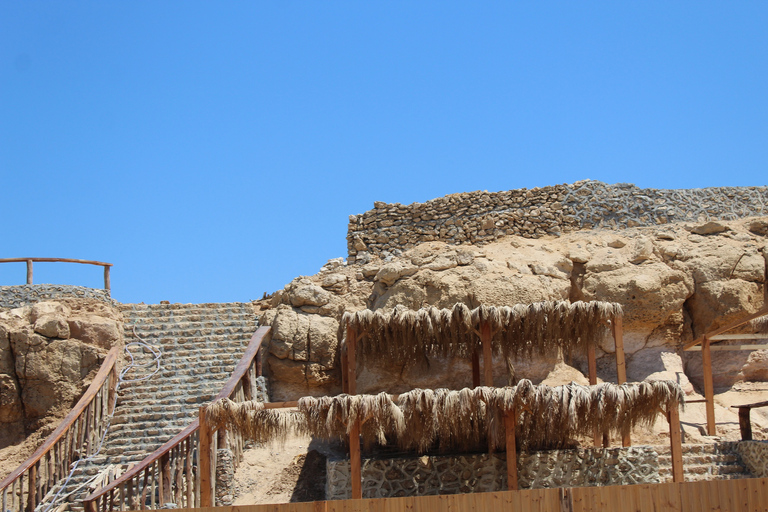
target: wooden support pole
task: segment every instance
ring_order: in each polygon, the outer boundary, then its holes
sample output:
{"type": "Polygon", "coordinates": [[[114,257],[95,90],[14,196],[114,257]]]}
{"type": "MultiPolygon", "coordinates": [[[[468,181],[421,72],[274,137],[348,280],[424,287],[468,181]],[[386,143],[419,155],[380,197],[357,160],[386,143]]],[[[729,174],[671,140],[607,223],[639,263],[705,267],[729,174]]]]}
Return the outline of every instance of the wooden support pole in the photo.
{"type": "Polygon", "coordinates": [[[104,266],[104,288],[108,293],[111,291],[110,268],[110,266],[104,266]]]}
{"type": "Polygon", "coordinates": [[[359,421],[355,421],[350,432],[349,440],[350,452],[350,471],[352,495],[352,499],[362,499],[362,483],[361,464],[360,441],[360,425],[359,421]]]}
{"type": "Polygon", "coordinates": [[[714,392],[712,366],[710,347],[710,340],[705,337],[702,343],[703,375],[706,404],[707,430],[709,436],[716,436],[716,428],[714,404],[714,392]]]}
{"type": "Polygon", "coordinates": [[[750,414],[751,408],[749,407],[739,407],[738,410],[739,422],[741,435],[741,439],[744,441],[753,440],[752,431],[750,414]]]}
{"type": "Polygon", "coordinates": [[[507,490],[518,490],[517,456],[516,451],[516,440],[515,436],[516,420],[514,412],[507,412],[504,417],[505,425],[506,451],[507,477],[507,490]]]}
{"type": "Polygon", "coordinates": [[[213,474],[212,470],[213,444],[213,433],[209,427],[205,417],[205,405],[199,409],[199,442],[200,498],[200,507],[213,507],[213,474]]]}
{"type": "Polygon", "coordinates": [[[171,477],[170,458],[168,453],[160,457],[160,505],[164,505],[167,503],[171,502],[172,489],[171,488],[171,477]]]}
{"type": "MultiPolygon", "coordinates": [[[[29,470],[28,477],[28,498],[26,508],[25,507],[26,512],[34,512],[37,504],[36,501],[37,473],[37,466],[33,465],[29,470]]],[[[22,487],[22,494],[23,492],[23,485],[22,487]]]]}
{"type": "Polygon", "coordinates": [[[480,326],[480,334],[482,346],[483,356],[484,384],[486,386],[493,387],[492,349],[491,342],[491,327],[487,322],[483,322],[480,326]]]}
{"type": "MultiPolygon", "coordinates": [[[[587,355],[588,363],[588,374],[589,384],[593,386],[597,384],[596,352],[595,346],[591,344],[588,347],[587,355]]],[[[596,430],[593,435],[593,445],[599,448],[602,444],[602,433],[596,430]]]]}
{"type": "Polygon", "coordinates": [[[348,365],[347,352],[345,348],[342,349],[341,358],[342,382],[342,393],[349,393],[348,386],[348,365]]]}
{"type": "Polygon", "coordinates": [[[684,482],[684,474],[682,454],[682,443],[680,422],[679,415],[679,407],[676,403],[667,413],[670,431],[670,441],[672,465],[673,482],[684,482]]]}
{"type": "Polygon", "coordinates": [[[27,271],[26,280],[26,284],[31,285],[33,284],[33,261],[31,260],[26,260],[27,271]]]}
{"type": "Polygon", "coordinates": [[[481,382],[480,375],[480,351],[476,349],[473,353],[472,358],[472,378],[473,388],[479,387],[481,382]]]}
{"type": "Polygon", "coordinates": [[[357,335],[354,329],[348,326],[347,329],[347,344],[346,342],[347,350],[347,393],[352,395],[356,394],[356,353],[357,335]]]}
{"type": "MultiPolygon", "coordinates": [[[[615,348],[617,377],[617,383],[622,384],[627,382],[625,355],[623,340],[623,318],[616,316],[613,319],[613,335],[615,348]]],[[[625,447],[631,446],[631,438],[629,434],[622,437],[622,445],[625,447]]]]}

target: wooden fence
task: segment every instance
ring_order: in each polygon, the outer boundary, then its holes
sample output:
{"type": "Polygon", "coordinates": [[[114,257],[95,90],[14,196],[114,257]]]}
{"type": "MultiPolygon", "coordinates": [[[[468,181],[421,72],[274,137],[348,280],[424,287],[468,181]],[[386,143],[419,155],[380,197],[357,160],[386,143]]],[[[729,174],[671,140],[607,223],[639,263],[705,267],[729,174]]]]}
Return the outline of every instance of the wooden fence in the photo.
{"type": "Polygon", "coordinates": [[[195,509],[204,512],[451,512],[648,512],[698,512],[709,511],[730,512],[747,512],[768,511],[768,479],[740,479],[677,483],[618,486],[542,489],[469,494],[318,502],[207,508],[195,509]]]}
{"type": "Polygon", "coordinates": [[[109,293],[111,289],[110,275],[110,271],[112,264],[103,262],[88,260],[64,258],[7,258],[3,259],[0,259],[0,263],[25,262],[27,267],[26,282],[29,285],[33,284],[33,262],[63,262],[85,264],[100,266],[104,267],[104,290],[109,293]]]}

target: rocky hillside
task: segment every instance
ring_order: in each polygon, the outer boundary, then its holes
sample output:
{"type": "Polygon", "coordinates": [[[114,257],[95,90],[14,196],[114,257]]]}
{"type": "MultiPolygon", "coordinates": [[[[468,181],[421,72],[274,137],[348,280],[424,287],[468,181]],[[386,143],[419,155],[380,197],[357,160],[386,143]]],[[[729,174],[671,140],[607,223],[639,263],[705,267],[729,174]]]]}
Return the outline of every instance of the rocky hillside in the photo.
{"type": "MultiPolygon", "coordinates": [[[[676,376],[669,356],[679,352],[682,344],[707,331],[761,308],[766,298],[768,217],[750,217],[734,221],[669,223],[655,226],[583,230],[534,238],[507,235],[484,245],[450,245],[440,241],[420,243],[405,251],[397,250],[355,259],[358,263],[346,264],[342,258],[329,261],[317,275],[297,277],[282,290],[259,303],[262,313],[261,322],[273,325],[267,368],[272,374],[274,399],[339,392],[340,386],[335,356],[337,324],[343,312],[367,308],[392,308],[399,303],[415,309],[427,305],[450,307],[455,303],[504,305],[561,299],[613,301],[623,305],[625,312],[624,326],[628,376],[631,381],[657,376],[676,376]]],[[[379,367],[360,370],[359,391],[387,390],[394,392],[420,386],[463,386],[471,384],[471,369],[466,361],[428,361],[412,367],[392,368],[383,361],[379,367]]],[[[725,389],[738,380],[763,379],[768,375],[768,363],[761,352],[715,352],[716,386],[725,389]]],[[[605,339],[598,354],[598,373],[601,380],[616,380],[613,341],[605,339]]],[[[517,361],[518,375],[541,381],[553,370],[558,361],[517,361]]],[[[701,373],[699,353],[682,353],[686,375],[698,386],[701,373]]],[[[576,359],[567,363],[586,371],[586,361],[576,359]]]]}

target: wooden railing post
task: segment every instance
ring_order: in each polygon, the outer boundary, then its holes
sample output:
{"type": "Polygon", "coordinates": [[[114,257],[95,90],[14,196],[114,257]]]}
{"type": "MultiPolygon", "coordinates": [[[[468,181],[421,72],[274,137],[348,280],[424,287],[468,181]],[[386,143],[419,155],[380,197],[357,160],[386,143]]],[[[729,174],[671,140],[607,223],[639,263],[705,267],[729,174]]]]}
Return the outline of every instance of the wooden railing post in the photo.
{"type": "Polygon", "coordinates": [[[29,259],[26,262],[27,269],[26,282],[27,285],[32,285],[33,283],[33,260],[29,259]]]}
{"type": "Polygon", "coordinates": [[[105,264],[104,269],[104,288],[106,292],[110,293],[111,289],[110,274],[110,269],[111,267],[105,264]]]}
{"type": "Polygon", "coordinates": [[[200,507],[213,507],[213,477],[212,468],[213,434],[207,421],[205,415],[206,406],[202,406],[199,411],[199,469],[200,507]]]}
{"type": "Polygon", "coordinates": [[[706,406],[707,430],[709,436],[716,436],[716,426],[714,406],[714,392],[712,366],[710,344],[710,339],[706,336],[702,343],[703,377],[704,383],[706,406]]]}

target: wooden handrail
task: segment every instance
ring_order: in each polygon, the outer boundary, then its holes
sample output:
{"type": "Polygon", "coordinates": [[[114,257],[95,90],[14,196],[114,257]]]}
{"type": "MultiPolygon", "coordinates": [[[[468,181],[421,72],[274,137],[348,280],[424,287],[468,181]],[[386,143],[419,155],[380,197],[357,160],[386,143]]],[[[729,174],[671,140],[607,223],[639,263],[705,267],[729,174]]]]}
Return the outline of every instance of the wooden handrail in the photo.
{"type": "Polygon", "coordinates": [[[27,268],[26,284],[30,285],[33,284],[33,262],[64,262],[86,264],[100,266],[104,267],[104,289],[109,293],[111,288],[110,275],[110,270],[113,264],[109,263],[90,260],[75,259],[67,258],[6,258],[0,259],[0,263],[26,262],[27,268]]]}
{"type": "Polygon", "coordinates": [[[721,341],[719,340],[712,340],[713,337],[740,326],[754,319],[768,314],[768,303],[756,312],[740,320],[728,324],[715,330],[708,332],[696,339],[684,345],[683,350],[687,350],[690,348],[703,342],[705,338],[714,341],[721,341]]]}
{"type": "Polygon", "coordinates": [[[0,484],[0,490],[5,488],[26,471],[39,461],[51,448],[56,442],[60,440],[83,412],[96,395],[108,377],[114,367],[120,350],[118,347],[113,347],[108,353],[97,374],[89,387],[72,410],[67,415],[62,421],[59,426],[33,454],[33,455],[24,462],[6,477],[0,484]]]}
{"type": "MultiPolygon", "coordinates": [[[[136,465],[108,485],[88,496],[83,499],[86,511],[91,509],[91,504],[95,501],[138,475],[168,453],[175,447],[199,430],[199,419],[195,419],[191,424],[136,465]]],[[[227,397],[231,395],[255,358],[256,360],[257,375],[261,375],[261,354],[260,350],[263,339],[270,330],[271,326],[263,326],[258,328],[252,337],[244,354],[233,371],[232,375],[214,400],[227,397]]]]}

